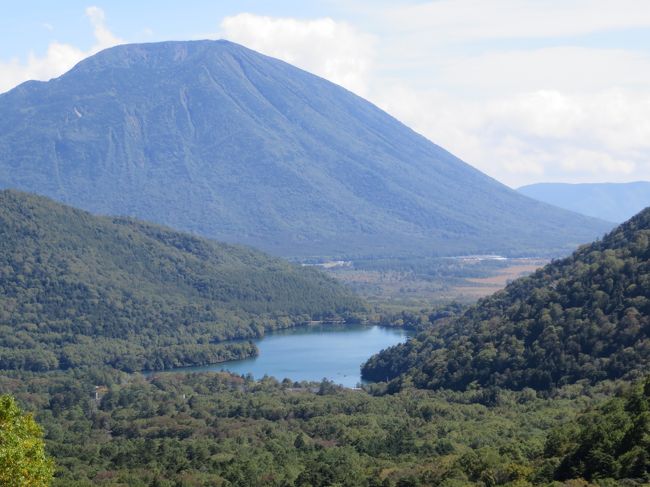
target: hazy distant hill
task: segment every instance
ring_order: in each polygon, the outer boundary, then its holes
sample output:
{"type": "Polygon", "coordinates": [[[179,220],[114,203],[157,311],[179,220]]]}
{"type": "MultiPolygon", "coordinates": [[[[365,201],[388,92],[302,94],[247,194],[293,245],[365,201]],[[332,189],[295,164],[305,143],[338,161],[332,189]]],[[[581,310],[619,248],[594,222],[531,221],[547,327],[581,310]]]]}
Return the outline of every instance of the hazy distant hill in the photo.
{"type": "Polygon", "coordinates": [[[517,279],[501,291],[481,300],[461,316],[442,326],[372,357],[363,367],[364,377],[375,380],[398,379],[396,384],[413,383],[419,387],[464,389],[474,382],[483,386],[493,385],[516,389],[527,387],[547,389],[584,379],[595,381],[620,378],[634,372],[647,373],[650,362],[650,207],[614,230],[601,240],[581,247],[570,257],[553,262],[528,277],[517,279]]]}
{"type": "Polygon", "coordinates": [[[517,190],[527,196],[556,206],[586,215],[618,223],[623,222],[650,205],[650,182],[634,182],[630,183],[592,183],[584,184],[542,183],[529,185],[521,187],[517,190]]]}
{"type": "Polygon", "coordinates": [[[371,104],[336,85],[287,64],[226,41],[197,41],[117,46],[89,58],[59,78],[46,82],[28,82],[0,96],[0,187],[13,187],[50,196],[65,203],[103,214],[135,216],[218,239],[249,244],[286,256],[327,256],[485,253],[526,253],[569,248],[601,235],[609,225],[533,201],[493,180],[422,137],[371,104]]]}
{"type": "Polygon", "coordinates": [[[255,347],[245,342],[225,345],[218,344],[224,339],[254,337],[271,328],[291,325],[313,319],[341,316],[361,308],[362,304],[337,282],[314,269],[299,267],[247,248],[218,243],[133,220],[94,216],[44,198],[13,191],[0,191],[0,369],[42,370],[104,364],[127,370],[134,370],[213,362],[250,355],[255,347]]]}

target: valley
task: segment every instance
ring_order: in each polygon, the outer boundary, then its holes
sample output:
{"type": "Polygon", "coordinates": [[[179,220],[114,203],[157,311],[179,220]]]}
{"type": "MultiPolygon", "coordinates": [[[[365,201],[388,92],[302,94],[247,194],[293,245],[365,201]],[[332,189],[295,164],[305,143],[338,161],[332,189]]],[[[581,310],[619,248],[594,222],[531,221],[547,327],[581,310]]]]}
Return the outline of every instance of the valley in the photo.
{"type": "MultiPolygon", "coordinates": [[[[365,262],[367,268],[417,269],[421,279],[452,271],[475,284],[494,287],[513,276],[505,288],[471,306],[451,303],[408,308],[387,300],[383,309],[364,301],[318,269],[295,266],[236,247],[228,247],[140,222],[99,218],[36,196],[3,191],[4,262],[2,275],[4,320],[0,391],[15,398],[44,428],[45,451],[55,460],[53,486],[169,486],[341,485],[345,486],[460,485],[551,485],[555,482],[607,478],[642,486],[647,469],[644,414],[650,403],[648,380],[648,309],[650,208],[599,240],[520,278],[539,261],[471,257],[418,262],[365,262]],[[164,313],[155,318],[159,337],[145,327],[122,340],[114,331],[105,335],[76,326],[81,308],[35,307],[26,288],[54,297],[63,288],[49,268],[55,263],[61,279],[102,259],[102,249],[109,248],[114,273],[133,271],[119,260],[123,230],[130,243],[128,255],[138,255],[138,245],[143,244],[140,263],[156,271],[138,275],[166,279],[159,267],[170,246],[185,253],[168,257],[177,267],[196,258],[213,277],[198,282],[217,285],[219,276],[232,276],[233,267],[218,268],[230,259],[230,266],[268,261],[274,285],[235,295],[248,299],[231,308],[233,321],[165,328],[164,313]],[[205,347],[252,347],[258,358],[211,365],[215,356],[198,353],[205,347]],[[314,288],[295,286],[300,297],[285,299],[277,283],[305,277],[314,288]],[[236,316],[258,319],[265,328],[241,328],[236,316]],[[178,354],[155,362],[138,362],[143,357],[169,354],[163,343],[178,354]],[[215,331],[231,334],[214,343],[201,338],[215,331]],[[610,463],[594,465],[588,458],[608,454],[610,463]],[[103,359],[101,353],[117,354],[120,362],[103,359]],[[34,366],[36,357],[50,357],[46,365],[34,366]],[[81,235],[85,243],[70,255],[81,235]],[[143,347],[133,354],[125,343],[143,347]],[[92,239],[104,231],[101,245],[92,239]],[[48,251],[57,245],[56,260],[48,251]],[[375,326],[353,326],[354,321],[375,326]],[[27,323],[36,317],[39,327],[27,323]],[[300,323],[319,321],[306,328],[300,323]]],[[[131,304],[138,295],[134,293],[109,315],[119,323],[143,306],[131,304]]],[[[188,272],[181,295],[208,296],[211,288],[194,284],[188,272]]],[[[78,273],[74,279],[102,292],[103,282],[78,273]]],[[[248,274],[263,276],[258,265],[240,268],[242,283],[248,274]]],[[[171,311],[183,301],[168,301],[171,311]]],[[[144,281],[141,290],[157,281],[144,281]]]]}
{"type": "MultiPolygon", "coordinates": [[[[408,127],[384,110],[334,82],[226,39],[124,43],[105,30],[103,10],[87,7],[99,43],[86,53],[57,44],[53,52],[80,55],[74,67],[42,81],[26,80],[0,94],[0,487],[640,487],[650,485],[650,207],[644,209],[647,185],[633,184],[581,186],[581,199],[563,184],[533,185],[515,191],[408,127]]],[[[516,104],[492,103],[490,111],[472,117],[464,103],[451,110],[435,85],[437,130],[487,166],[478,135],[466,136],[448,120],[478,128],[484,118],[514,116],[518,130],[527,128],[519,112],[532,106],[521,93],[516,104]]],[[[506,133],[488,167],[519,176],[541,175],[550,158],[535,151],[522,155],[523,142],[506,133]]],[[[556,130],[590,140],[569,123],[598,117],[552,112],[570,103],[545,103],[544,109],[526,143],[531,144],[556,130]]],[[[296,30],[302,20],[283,18],[287,47],[300,43],[314,60],[336,39],[313,43],[295,40],[311,29],[330,33],[337,23],[329,17],[296,30]]],[[[581,147],[577,162],[570,157],[557,165],[567,171],[610,170],[619,160],[609,155],[584,162],[593,153],[581,147]]],[[[400,68],[381,67],[390,72],[411,71],[422,59],[407,55],[396,41],[400,68]]],[[[265,47],[272,45],[274,18],[264,17],[265,47]]],[[[413,92],[421,119],[431,121],[427,106],[413,92]]],[[[503,128],[494,121],[488,139],[502,136],[503,128]]],[[[535,94],[565,100],[542,85],[535,94]]],[[[458,95],[466,88],[457,78],[450,83],[458,95]]],[[[451,1],[416,8],[451,8],[451,1]]],[[[331,65],[344,71],[358,62],[331,65]]],[[[0,73],[21,63],[0,64],[0,73]]],[[[453,32],[478,29],[458,26],[455,19],[453,32]]],[[[346,24],[343,37],[357,33],[346,24]]]]}
{"type": "Polygon", "coordinates": [[[478,260],[474,258],[457,258],[452,260],[448,259],[436,259],[430,267],[438,267],[438,272],[427,274],[427,262],[418,262],[415,268],[392,266],[383,267],[367,262],[368,268],[357,268],[357,264],[352,262],[345,266],[335,266],[324,269],[329,275],[344,283],[371,303],[383,308],[397,308],[414,309],[453,302],[468,304],[504,288],[510,281],[529,274],[549,262],[546,258],[510,258],[503,260],[478,260]]]}

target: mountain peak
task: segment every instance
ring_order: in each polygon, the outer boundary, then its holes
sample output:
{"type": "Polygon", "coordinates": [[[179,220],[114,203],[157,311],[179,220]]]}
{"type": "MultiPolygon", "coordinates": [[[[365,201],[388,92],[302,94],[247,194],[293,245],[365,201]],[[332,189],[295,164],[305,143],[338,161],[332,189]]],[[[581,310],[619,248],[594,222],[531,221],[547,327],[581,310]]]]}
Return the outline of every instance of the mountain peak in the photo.
{"type": "Polygon", "coordinates": [[[183,62],[204,55],[218,56],[231,55],[239,53],[254,52],[241,45],[223,39],[221,40],[169,41],[149,43],[125,44],[119,45],[105,49],[79,62],[69,73],[73,73],[78,70],[105,68],[130,67],[136,64],[175,63],[183,62]]]}
{"type": "Polygon", "coordinates": [[[530,200],[493,180],[416,133],[369,102],[336,85],[283,62],[227,41],[182,41],[118,46],[98,53],[55,80],[21,87],[0,96],[0,187],[13,187],[42,194],[97,213],[135,216],[213,238],[253,245],[280,255],[296,257],[335,257],[413,255],[452,255],[489,252],[526,254],[569,248],[600,235],[609,225],[530,200]]]}

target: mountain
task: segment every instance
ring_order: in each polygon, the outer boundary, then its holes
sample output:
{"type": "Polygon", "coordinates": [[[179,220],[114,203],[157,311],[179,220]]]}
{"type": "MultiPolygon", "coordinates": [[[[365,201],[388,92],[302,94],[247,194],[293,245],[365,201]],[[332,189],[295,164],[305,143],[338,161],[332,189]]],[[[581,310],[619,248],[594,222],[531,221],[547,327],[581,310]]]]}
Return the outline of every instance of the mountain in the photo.
{"type": "Polygon", "coordinates": [[[583,379],[594,381],[627,377],[650,367],[650,207],[598,241],[580,248],[570,257],[550,263],[530,276],[515,280],[503,290],[480,301],[459,317],[419,335],[405,344],[384,351],[370,359],[363,367],[363,377],[374,380],[394,380],[392,386],[397,387],[410,383],[423,388],[441,388],[464,389],[473,384],[521,389],[527,387],[544,390],[583,379]]]}
{"type": "Polygon", "coordinates": [[[650,206],[650,182],[632,182],[630,183],[600,183],[578,184],[552,183],[542,183],[525,186],[518,189],[519,192],[534,199],[585,215],[619,223],[624,222],[643,209],[650,206]]]}
{"type": "Polygon", "coordinates": [[[46,82],[29,81],[0,96],[0,186],[34,192],[95,213],[137,217],[220,240],[248,244],[279,255],[302,258],[347,256],[444,255],[484,252],[527,254],[569,249],[603,234],[611,225],[531,200],[491,179],[413,131],[373,105],[338,86],[285,63],[226,41],[196,41],[117,46],[84,60],[63,76],[46,82]]]}
{"type": "Polygon", "coordinates": [[[362,308],[362,304],[338,283],[315,269],[299,267],[250,249],[215,242],[129,219],[100,217],[56,203],[48,199],[14,191],[1,191],[0,196],[0,369],[44,370],[103,364],[125,370],[160,369],[174,366],[215,362],[255,354],[255,346],[247,342],[220,344],[225,339],[258,337],[267,329],[291,326],[308,320],[344,316],[362,308]]]}

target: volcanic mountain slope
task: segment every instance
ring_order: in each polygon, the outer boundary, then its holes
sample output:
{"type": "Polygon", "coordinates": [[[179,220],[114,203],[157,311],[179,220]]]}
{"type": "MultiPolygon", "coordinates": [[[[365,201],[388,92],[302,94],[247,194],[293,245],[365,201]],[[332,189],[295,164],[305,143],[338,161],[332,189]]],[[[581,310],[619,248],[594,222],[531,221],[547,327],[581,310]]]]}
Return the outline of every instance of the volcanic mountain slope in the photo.
{"type": "Polygon", "coordinates": [[[370,103],[336,85],[280,61],[226,41],[196,41],[117,46],[90,57],[59,78],[46,82],[29,81],[0,96],[0,186],[35,192],[96,213],[133,216],[221,240],[249,244],[283,256],[302,257],[397,255],[450,255],[481,252],[524,253],[568,249],[599,236],[612,226],[528,199],[493,180],[416,133],[370,103]]]}
{"type": "Polygon", "coordinates": [[[0,369],[42,370],[104,364],[125,370],[158,369],[172,366],[207,363],[254,354],[254,346],[248,343],[220,346],[219,342],[231,338],[247,338],[262,335],[265,329],[290,326],[314,319],[345,316],[364,307],[344,287],[315,269],[296,266],[247,248],[215,242],[129,219],[100,217],[56,203],[43,197],[8,190],[0,192],[0,369]]]}
{"type": "Polygon", "coordinates": [[[581,247],[570,257],[551,263],[530,276],[516,280],[502,291],[482,300],[458,318],[372,357],[363,367],[364,378],[378,380],[394,380],[392,385],[396,387],[411,383],[423,388],[442,388],[463,389],[474,383],[485,386],[493,385],[515,389],[525,388],[547,389],[584,379],[594,381],[633,376],[638,372],[647,372],[650,365],[650,207],[593,244],[581,247]]]}
{"type": "Polygon", "coordinates": [[[539,183],[521,187],[517,191],[530,197],[568,210],[618,223],[625,221],[633,216],[644,208],[650,205],[650,182],[639,181],[627,183],[590,183],[578,184],[556,183],[539,183]]]}

